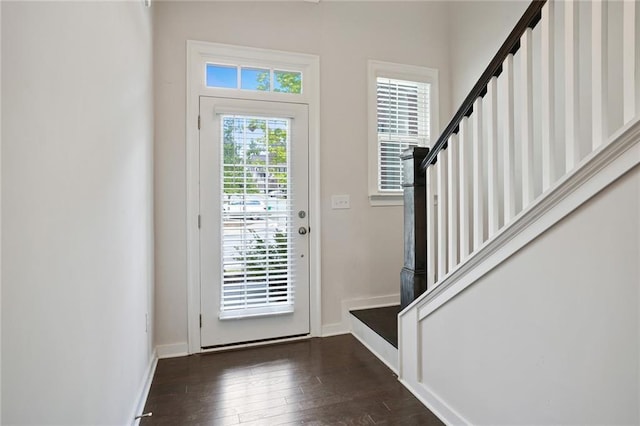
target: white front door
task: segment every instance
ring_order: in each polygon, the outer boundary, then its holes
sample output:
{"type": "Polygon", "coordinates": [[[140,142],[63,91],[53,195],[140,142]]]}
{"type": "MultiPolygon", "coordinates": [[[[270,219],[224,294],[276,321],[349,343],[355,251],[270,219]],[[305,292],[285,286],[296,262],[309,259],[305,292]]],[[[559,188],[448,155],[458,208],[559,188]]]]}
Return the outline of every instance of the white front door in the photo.
{"type": "Polygon", "coordinates": [[[200,97],[200,196],[201,344],[203,348],[309,334],[308,153],[308,106],[303,104],[206,97],[200,97]]]}

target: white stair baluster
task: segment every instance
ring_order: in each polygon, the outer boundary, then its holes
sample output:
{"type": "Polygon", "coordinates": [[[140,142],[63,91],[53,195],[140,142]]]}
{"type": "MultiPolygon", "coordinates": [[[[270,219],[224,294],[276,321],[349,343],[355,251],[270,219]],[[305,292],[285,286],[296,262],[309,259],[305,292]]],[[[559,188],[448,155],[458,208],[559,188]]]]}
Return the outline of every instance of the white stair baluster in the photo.
{"type": "Polygon", "coordinates": [[[459,180],[458,160],[458,138],[455,134],[449,137],[447,154],[448,163],[447,167],[448,171],[448,247],[448,270],[451,271],[458,263],[458,218],[459,220],[458,207],[459,198],[458,195],[459,180]]]}
{"type": "Polygon", "coordinates": [[[502,78],[504,82],[503,100],[500,104],[500,113],[503,118],[503,175],[504,197],[504,224],[508,224],[515,215],[516,206],[515,201],[515,171],[514,148],[514,100],[513,55],[509,54],[503,64],[503,71],[502,78]]]}
{"type": "Polygon", "coordinates": [[[607,75],[608,64],[607,45],[607,26],[608,20],[607,5],[605,0],[592,0],[592,114],[592,149],[594,150],[605,143],[608,136],[607,75]]]}
{"type": "Polygon", "coordinates": [[[460,261],[464,260],[470,253],[470,203],[469,198],[470,194],[469,183],[470,170],[468,166],[469,164],[470,147],[469,126],[468,117],[463,117],[460,123],[458,136],[459,170],[459,214],[460,218],[459,222],[460,226],[459,230],[460,238],[460,261]]]}
{"type": "Polygon", "coordinates": [[[579,129],[579,57],[579,37],[578,0],[566,0],[564,4],[565,8],[565,109],[565,171],[568,172],[572,170],[580,160],[579,129]]]}
{"type": "Polygon", "coordinates": [[[473,113],[471,116],[473,129],[473,251],[477,250],[484,242],[484,189],[483,144],[483,129],[482,98],[478,97],[474,102],[473,113]]]}
{"type": "Polygon", "coordinates": [[[427,262],[426,266],[427,284],[427,288],[431,288],[437,282],[436,275],[436,251],[437,247],[436,242],[436,227],[437,223],[435,214],[436,174],[436,170],[434,166],[429,166],[426,170],[426,206],[427,228],[427,262]]]}
{"type": "Polygon", "coordinates": [[[623,86],[623,94],[624,98],[623,105],[623,123],[626,124],[634,118],[639,111],[638,99],[639,71],[636,65],[637,48],[636,15],[638,12],[637,0],[625,0],[623,6],[623,86]]]}
{"type": "Polygon", "coordinates": [[[522,132],[521,136],[522,146],[522,210],[526,209],[533,200],[534,196],[534,179],[532,162],[533,160],[533,105],[532,38],[532,32],[531,28],[527,28],[521,38],[521,46],[519,51],[521,60],[521,77],[520,82],[521,86],[521,128],[522,132]]]}
{"type": "Polygon", "coordinates": [[[488,221],[488,239],[496,234],[499,229],[499,208],[498,175],[498,144],[497,89],[498,79],[494,76],[490,81],[487,87],[487,112],[486,116],[487,130],[487,157],[488,189],[487,193],[488,201],[487,209],[488,221]]]}
{"type": "Polygon", "coordinates": [[[438,159],[436,164],[437,174],[437,197],[438,219],[438,237],[437,241],[438,249],[438,282],[447,272],[447,175],[446,171],[448,150],[441,150],[438,154],[438,159]]]}
{"type": "Polygon", "coordinates": [[[542,9],[541,26],[541,87],[542,91],[541,100],[541,124],[542,130],[541,134],[542,162],[542,191],[546,190],[555,182],[556,176],[555,146],[554,144],[555,136],[554,65],[554,1],[547,1],[542,9]]]}

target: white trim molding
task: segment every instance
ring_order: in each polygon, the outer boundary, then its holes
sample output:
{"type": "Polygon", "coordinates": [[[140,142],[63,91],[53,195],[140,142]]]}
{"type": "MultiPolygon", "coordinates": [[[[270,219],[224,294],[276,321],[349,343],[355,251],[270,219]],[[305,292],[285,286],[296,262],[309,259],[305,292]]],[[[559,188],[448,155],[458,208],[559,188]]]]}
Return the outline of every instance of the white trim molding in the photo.
{"type": "Polygon", "coordinates": [[[399,378],[400,383],[406,388],[446,425],[468,425],[472,424],[452,408],[427,386],[421,383],[420,383],[417,388],[414,382],[399,378]]]}
{"type": "Polygon", "coordinates": [[[350,310],[365,309],[391,306],[400,304],[400,293],[396,294],[385,295],[366,298],[345,299],[341,303],[341,320],[337,323],[323,325],[322,330],[322,337],[327,337],[335,335],[347,334],[352,331],[352,326],[350,310]]]}
{"type": "Polygon", "coordinates": [[[321,322],[321,278],[320,161],[320,130],[319,57],[314,55],[188,40],[187,45],[186,141],[187,199],[187,284],[188,314],[188,346],[186,352],[190,354],[201,352],[199,316],[200,312],[200,272],[198,219],[199,205],[199,175],[198,130],[199,100],[201,96],[212,96],[256,100],[263,100],[307,104],[309,112],[309,226],[312,231],[309,235],[310,253],[310,336],[320,336],[322,331],[321,322]],[[243,66],[265,67],[293,71],[300,71],[302,75],[302,93],[296,94],[207,87],[205,83],[205,66],[207,62],[225,63],[243,66]]]}
{"type": "Polygon", "coordinates": [[[347,333],[352,331],[351,324],[352,326],[350,311],[354,310],[367,309],[391,306],[400,305],[400,293],[378,296],[367,298],[348,299],[342,301],[342,307],[341,314],[342,324],[347,333]]]}
{"type": "Polygon", "coordinates": [[[327,324],[322,326],[322,332],[321,337],[327,337],[339,335],[348,334],[350,330],[348,330],[341,321],[337,323],[327,324]]]}
{"type": "Polygon", "coordinates": [[[156,346],[156,350],[158,359],[163,359],[180,357],[189,355],[189,347],[187,341],[182,343],[160,345],[156,346]]]}

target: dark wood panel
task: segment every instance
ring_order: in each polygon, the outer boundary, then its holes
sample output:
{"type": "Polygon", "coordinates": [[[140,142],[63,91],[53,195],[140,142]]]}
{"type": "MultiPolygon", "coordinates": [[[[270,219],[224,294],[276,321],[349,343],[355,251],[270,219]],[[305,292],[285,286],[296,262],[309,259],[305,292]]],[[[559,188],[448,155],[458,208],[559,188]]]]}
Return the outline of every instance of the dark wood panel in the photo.
{"type": "Polygon", "coordinates": [[[353,425],[381,424],[390,425],[441,425],[442,423],[399,383],[396,376],[350,334],[261,347],[163,360],[159,361],[144,412],[153,412],[153,416],[142,420],[142,425],[264,425],[299,424],[326,425],[330,424],[353,425]]]}

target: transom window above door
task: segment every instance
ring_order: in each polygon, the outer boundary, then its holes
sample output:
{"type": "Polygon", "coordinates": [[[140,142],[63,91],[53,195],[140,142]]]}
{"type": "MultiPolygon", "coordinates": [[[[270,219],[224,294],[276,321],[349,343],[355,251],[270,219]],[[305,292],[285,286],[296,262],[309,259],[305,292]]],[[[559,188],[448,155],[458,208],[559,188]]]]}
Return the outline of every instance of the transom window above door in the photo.
{"type": "Polygon", "coordinates": [[[210,63],[206,63],[205,68],[205,79],[207,87],[218,88],[238,89],[254,91],[298,94],[302,94],[302,72],[255,67],[250,67],[210,63]]]}
{"type": "MultiPolygon", "coordinates": [[[[189,90],[204,96],[225,97],[229,98],[281,102],[305,103],[310,104],[319,91],[319,69],[317,56],[312,55],[221,44],[193,41],[189,41],[188,65],[187,69],[189,90]]],[[[190,107],[197,109],[197,101],[193,98],[190,107]]],[[[312,107],[311,114],[318,114],[312,107]]]]}

